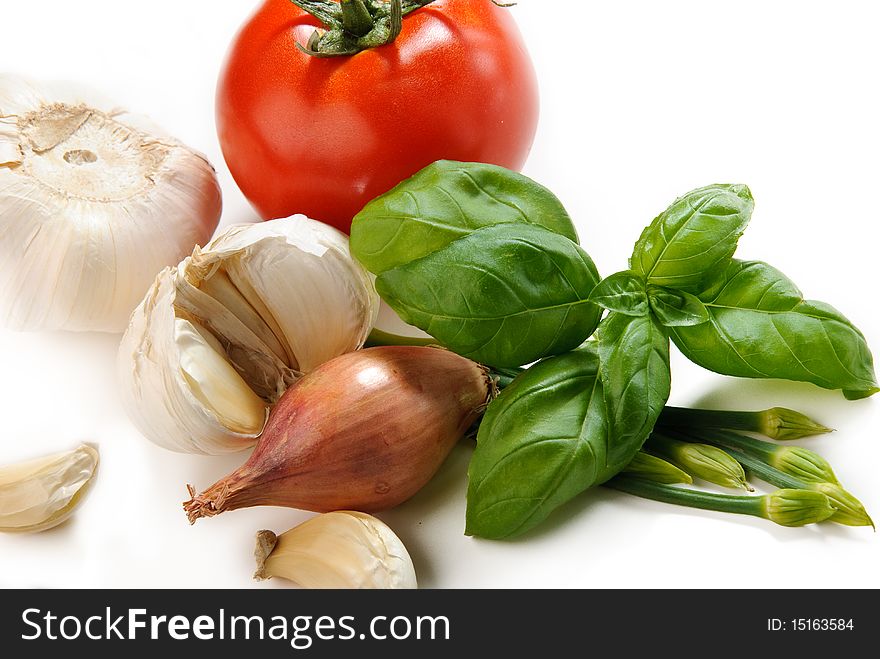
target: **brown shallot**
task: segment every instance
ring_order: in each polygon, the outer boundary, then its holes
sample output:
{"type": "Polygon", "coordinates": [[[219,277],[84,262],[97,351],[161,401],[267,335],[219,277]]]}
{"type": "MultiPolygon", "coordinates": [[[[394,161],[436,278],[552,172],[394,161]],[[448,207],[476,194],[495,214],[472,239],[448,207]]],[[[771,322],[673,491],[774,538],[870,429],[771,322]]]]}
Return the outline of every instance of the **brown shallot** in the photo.
{"type": "Polygon", "coordinates": [[[394,346],[373,348],[346,354],[331,360],[297,382],[278,401],[250,459],[243,466],[198,495],[190,485],[191,499],[183,505],[191,522],[230,510],[260,505],[283,506],[319,512],[346,510],[370,512],[392,508],[413,496],[432,478],[451,450],[483,412],[494,393],[494,385],[486,370],[472,361],[445,350],[429,347],[394,346]]]}

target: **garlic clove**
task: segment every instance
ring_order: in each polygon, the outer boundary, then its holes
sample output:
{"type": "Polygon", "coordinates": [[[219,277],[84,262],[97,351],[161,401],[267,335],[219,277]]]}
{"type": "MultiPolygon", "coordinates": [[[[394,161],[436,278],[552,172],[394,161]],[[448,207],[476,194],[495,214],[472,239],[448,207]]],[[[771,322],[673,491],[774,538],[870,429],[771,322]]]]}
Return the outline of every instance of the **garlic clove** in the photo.
{"type": "Polygon", "coordinates": [[[350,255],[348,237],[322,223],[300,216],[291,221],[283,220],[232,228],[212,242],[212,248],[221,254],[238,253],[240,258],[227,260],[227,268],[233,281],[246,281],[276,321],[301,373],[307,373],[333,358],[362,346],[369,334],[378,313],[379,299],[375,291],[372,276],[350,255]],[[278,272],[286,272],[288,276],[278,277],[278,272]],[[252,246],[242,249],[249,242],[252,246]]]}
{"type": "Polygon", "coordinates": [[[275,577],[287,579],[309,589],[416,589],[417,581],[414,566],[405,546],[389,527],[376,518],[364,513],[343,511],[319,515],[279,536],[269,531],[258,532],[255,553],[257,565],[255,579],[262,580],[275,577]]]}
{"type": "Polygon", "coordinates": [[[149,440],[171,450],[214,455],[244,449],[253,444],[262,427],[268,409],[301,375],[333,357],[359,349],[367,339],[378,309],[378,299],[371,276],[349,255],[347,238],[333,228],[301,216],[229,228],[175,267],[162,272],[134,314],[120,346],[118,368],[125,407],[137,427],[149,440]]]}
{"type": "MultiPolygon", "coordinates": [[[[180,452],[216,455],[245,449],[252,444],[259,431],[242,433],[223,425],[216,411],[200,401],[180,367],[188,359],[180,353],[189,344],[178,341],[178,319],[173,302],[176,292],[177,268],[168,268],[160,274],[144,301],[133,314],[130,325],[121,343],[117,363],[123,403],[130,418],[142,433],[153,442],[168,449],[180,452]]],[[[216,350],[223,350],[216,338],[209,345],[216,350]]],[[[210,368],[202,373],[206,378],[210,368]]]]}
{"type": "MultiPolygon", "coordinates": [[[[211,276],[201,281],[198,288],[219,304],[246,327],[280,360],[284,361],[288,356],[288,352],[281,343],[268,322],[233,283],[225,271],[219,270],[211,276]]],[[[259,297],[255,296],[253,301],[259,305],[259,297]]]]}
{"type": "Polygon", "coordinates": [[[220,422],[235,433],[254,435],[261,431],[266,419],[267,411],[265,402],[258,397],[224,357],[222,349],[207,331],[186,320],[178,319],[175,324],[175,338],[181,359],[180,368],[191,391],[202,405],[214,412],[220,422]]]}
{"type": "Polygon", "coordinates": [[[32,533],[48,530],[66,521],[83,501],[95,478],[99,462],[99,452],[92,446],[84,444],[73,450],[55,454],[41,458],[0,468],[0,532],[32,533]]]}
{"type": "Polygon", "coordinates": [[[148,120],[120,111],[90,92],[70,87],[42,85],[12,76],[0,76],[0,322],[14,329],[121,331],[158,270],[179,261],[196,245],[208,241],[220,218],[221,195],[215,172],[203,156],[149,126],[148,120]]]}

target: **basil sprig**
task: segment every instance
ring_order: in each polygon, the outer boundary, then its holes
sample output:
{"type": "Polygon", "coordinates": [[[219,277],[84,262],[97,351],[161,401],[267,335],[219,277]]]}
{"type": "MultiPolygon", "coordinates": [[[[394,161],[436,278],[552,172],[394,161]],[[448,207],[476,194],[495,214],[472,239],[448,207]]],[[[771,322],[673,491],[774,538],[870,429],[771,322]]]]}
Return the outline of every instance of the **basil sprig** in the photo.
{"type": "Polygon", "coordinates": [[[647,227],[636,244],[628,269],[600,281],[593,262],[579,245],[570,218],[554,194],[524,176],[488,165],[442,161],[434,164],[368,205],[354,220],[351,244],[354,255],[376,275],[379,294],[404,318],[456,352],[495,367],[511,367],[542,360],[515,378],[485,412],[469,472],[467,534],[497,539],[514,537],[536,526],[556,508],[577,495],[614,477],[635,457],[652,430],[670,394],[670,338],[693,362],[725,375],[796,380],[842,391],[849,398],[862,398],[880,392],[866,339],[851,322],[828,304],[805,300],[795,284],[765,263],[736,261],[733,256],[755,206],[750,190],[744,185],[710,185],[679,198],[647,227]],[[602,308],[610,312],[600,325],[602,308]]]}

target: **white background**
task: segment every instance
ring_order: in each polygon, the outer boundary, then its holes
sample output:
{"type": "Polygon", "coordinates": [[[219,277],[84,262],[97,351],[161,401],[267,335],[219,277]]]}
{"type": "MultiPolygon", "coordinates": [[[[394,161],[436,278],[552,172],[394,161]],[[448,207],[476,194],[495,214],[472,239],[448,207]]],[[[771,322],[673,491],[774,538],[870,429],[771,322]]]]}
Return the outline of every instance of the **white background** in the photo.
{"type": "MultiPolygon", "coordinates": [[[[678,195],[713,181],[750,184],[758,205],[738,255],[770,261],[795,280],[809,297],[829,301],[848,315],[880,350],[876,249],[880,240],[880,148],[878,83],[880,7],[874,2],[787,0],[582,2],[578,0],[522,0],[514,12],[529,43],[541,83],[543,111],[538,138],[525,172],[556,191],[578,223],[583,243],[605,275],[622,269],[641,228],[678,195]]],[[[235,467],[245,457],[207,458],[169,454],[142,439],[120,411],[114,378],[116,335],[16,334],[0,331],[0,464],[93,440],[102,446],[102,471],[94,492],[73,522],[41,535],[0,537],[0,586],[143,587],[251,587],[253,533],[260,529],[287,530],[307,515],[279,508],[237,511],[189,526],[181,509],[187,481],[203,488],[235,467]]],[[[411,550],[423,587],[880,587],[879,539],[871,530],[827,526],[788,530],[760,520],[672,508],[600,489],[583,495],[526,538],[502,545],[463,537],[468,447],[461,445],[427,489],[401,508],[383,515],[411,550]]],[[[225,195],[224,224],[255,219],[224,166],[213,128],[214,83],[228,42],[255,4],[252,0],[120,2],[116,0],[5,2],[0,29],[0,70],[53,79],[89,82],[137,112],[148,114],[181,139],[208,154],[219,171],[225,195]]],[[[839,430],[833,436],[803,442],[830,458],[844,484],[880,516],[878,401],[846,402],[841,395],[805,385],[734,380],[705,372],[674,355],[672,403],[754,410],[778,404],[801,409],[839,430]]]]}

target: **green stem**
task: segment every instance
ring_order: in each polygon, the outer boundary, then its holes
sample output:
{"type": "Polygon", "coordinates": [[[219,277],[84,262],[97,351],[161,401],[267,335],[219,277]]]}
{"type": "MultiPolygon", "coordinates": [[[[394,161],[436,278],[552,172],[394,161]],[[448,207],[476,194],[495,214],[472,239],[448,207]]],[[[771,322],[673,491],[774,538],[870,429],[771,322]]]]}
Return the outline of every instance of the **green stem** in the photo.
{"type": "Polygon", "coordinates": [[[752,431],[757,432],[758,422],[756,417],[760,413],[744,411],[727,411],[683,408],[666,406],[658,419],[657,426],[722,428],[734,430],[752,431]]]}
{"type": "Polygon", "coordinates": [[[494,379],[499,390],[503,390],[507,387],[512,383],[514,378],[510,377],[510,376],[495,369],[489,368],[490,373],[494,379]]]}
{"type": "Polygon", "coordinates": [[[661,502],[701,509],[759,517],[784,526],[794,527],[821,522],[830,519],[837,511],[830,497],[823,492],[803,489],[781,489],[763,496],[733,496],[705,492],[644,481],[636,478],[618,476],[605,485],[633,495],[661,502]]]}
{"type": "Polygon", "coordinates": [[[709,432],[704,433],[691,429],[678,428],[664,431],[682,441],[691,442],[703,442],[724,448],[731,448],[749,454],[766,462],[771,459],[776,450],[784,448],[778,445],[749,437],[734,432],[717,429],[713,429],[709,432]]]}
{"type": "Polygon", "coordinates": [[[651,482],[629,477],[619,476],[604,484],[607,486],[629,494],[660,502],[713,511],[765,517],[762,497],[719,494],[651,482]]]}
{"type": "Polygon", "coordinates": [[[392,43],[401,34],[403,17],[430,4],[436,0],[391,0],[387,2],[375,0],[341,0],[337,3],[330,0],[289,0],[296,6],[318,19],[325,31],[316,31],[305,46],[299,45],[300,50],[311,56],[322,58],[354,55],[360,52],[392,43]]]}
{"type": "Polygon", "coordinates": [[[422,347],[438,345],[435,339],[431,338],[413,337],[394,334],[373,328],[365,344],[367,347],[390,346],[415,346],[422,347]]]}
{"type": "MultiPolygon", "coordinates": [[[[366,347],[394,346],[406,346],[425,347],[438,345],[435,339],[400,335],[373,328],[365,344],[366,347]]],[[[490,373],[496,379],[499,389],[504,389],[521,373],[526,369],[518,368],[491,368],[490,373]]]]}
{"type": "Polygon", "coordinates": [[[832,432],[830,428],[816,422],[800,412],[780,407],[755,412],[690,409],[666,407],[658,420],[658,425],[665,427],[697,427],[717,429],[739,430],[758,433],[775,440],[792,440],[832,432]]]}
{"type": "Polygon", "coordinates": [[[340,5],[329,0],[289,0],[295,5],[313,16],[317,19],[324,25],[328,27],[335,24],[341,20],[341,9],[340,5]]]}
{"type": "Polygon", "coordinates": [[[793,489],[802,489],[807,488],[807,484],[794,477],[784,473],[765,463],[753,456],[734,449],[728,449],[729,454],[741,464],[746,469],[759,479],[775,487],[793,489]]]}
{"type": "Polygon", "coordinates": [[[436,0],[405,0],[402,4],[402,15],[405,16],[414,11],[430,4],[436,0]]]}
{"type": "Polygon", "coordinates": [[[722,430],[711,430],[697,435],[694,431],[679,429],[666,431],[685,441],[696,442],[705,442],[726,448],[733,448],[757,458],[771,466],[804,482],[819,482],[838,483],[837,478],[830,464],[822,456],[804,447],[780,445],[748,437],[735,432],[722,430]]]}
{"type": "Polygon", "coordinates": [[[373,18],[362,0],[340,0],[340,5],[342,16],[342,23],[343,29],[348,33],[360,37],[367,35],[375,26],[375,22],[373,18]]]}
{"type": "Polygon", "coordinates": [[[821,492],[827,496],[836,510],[829,520],[841,524],[851,526],[874,526],[873,521],[862,503],[854,496],[837,484],[831,483],[804,482],[793,476],[778,470],[755,457],[729,448],[728,452],[756,477],[775,487],[791,489],[807,489],[821,492]]]}
{"type": "Polygon", "coordinates": [[[517,368],[493,367],[493,372],[499,375],[502,375],[511,380],[515,379],[517,377],[527,369],[517,368]]]}

